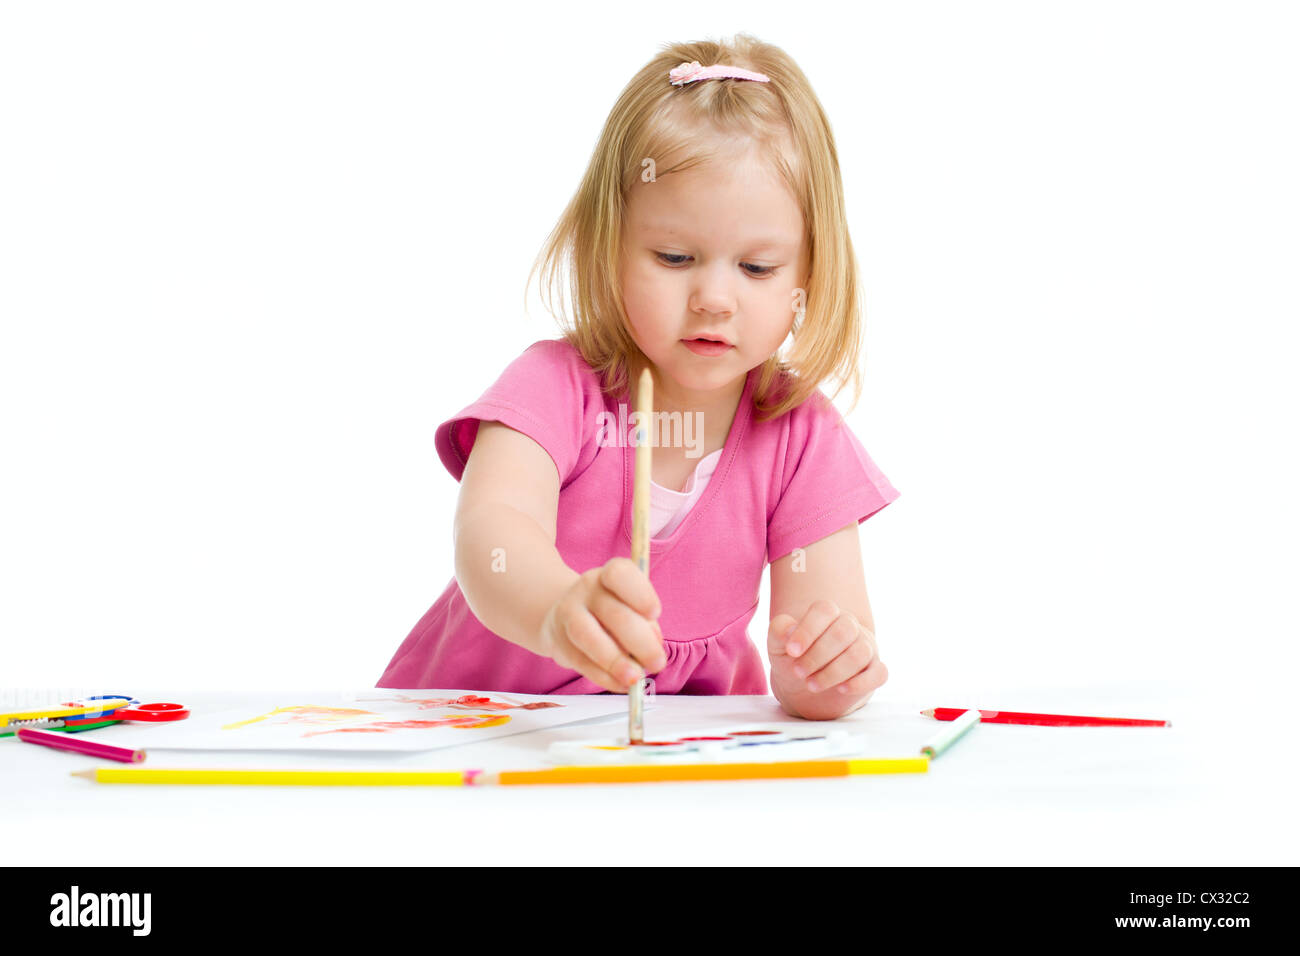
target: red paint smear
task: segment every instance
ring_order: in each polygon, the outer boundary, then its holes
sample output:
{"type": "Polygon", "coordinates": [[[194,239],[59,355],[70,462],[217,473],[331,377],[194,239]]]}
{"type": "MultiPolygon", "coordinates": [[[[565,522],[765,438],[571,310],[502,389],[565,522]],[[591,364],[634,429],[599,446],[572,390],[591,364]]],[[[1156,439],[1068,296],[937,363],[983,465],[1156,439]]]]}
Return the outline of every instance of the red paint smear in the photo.
{"type": "MultiPolygon", "coordinates": [[[[500,710],[517,709],[534,710],[565,706],[560,703],[548,701],[538,701],[520,705],[501,701],[494,701],[489,697],[470,694],[455,698],[431,698],[427,699],[411,698],[404,695],[398,695],[403,702],[419,704],[420,709],[429,709],[441,707],[457,707],[476,710],[500,710]]],[[[389,698],[367,699],[368,700],[385,700],[389,698]]]]}

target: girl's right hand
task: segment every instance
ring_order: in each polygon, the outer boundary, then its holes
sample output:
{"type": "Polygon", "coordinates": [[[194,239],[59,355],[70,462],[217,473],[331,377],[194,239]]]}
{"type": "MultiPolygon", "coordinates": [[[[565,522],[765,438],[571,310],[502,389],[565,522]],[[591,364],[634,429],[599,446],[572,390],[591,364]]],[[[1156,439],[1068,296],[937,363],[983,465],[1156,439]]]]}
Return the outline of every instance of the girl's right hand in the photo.
{"type": "Polygon", "coordinates": [[[616,557],[599,567],[588,570],[551,607],[544,618],[541,635],[542,654],[610,691],[624,694],[645,675],[638,663],[648,672],[657,672],[667,665],[662,633],[655,619],[663,609],[647,575],[628,557],[616,557]]]}

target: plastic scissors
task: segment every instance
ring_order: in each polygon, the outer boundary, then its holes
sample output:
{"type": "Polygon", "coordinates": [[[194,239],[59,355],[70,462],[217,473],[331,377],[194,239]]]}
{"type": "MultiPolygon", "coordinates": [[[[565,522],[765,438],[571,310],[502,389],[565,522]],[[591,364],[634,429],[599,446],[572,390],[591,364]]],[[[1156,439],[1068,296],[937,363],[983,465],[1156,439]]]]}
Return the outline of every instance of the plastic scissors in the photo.
{"type": "Polygon", "coordinates": [[[185,705],[173,703],[156,703],[146,704],[125,695],[98,695],[68,702],[14,712],[0,713],[0,737],[10,736],[21,726],[37,729],[54,729],[62,727],[72,729],[92,729],[97,726],[120,721],[151,721],[156,722],[180,720],[188,717],[191,713],[185,705]]]}
{"type": "Polygon", "coordinates": [[[142,703],[138,700],[122,695],[98,695],[74,702],[69,702],[66,706],[76,706],[103,701],[101,712],[92,716],[65,717],[64,722],[68,725],[113,719],[118,720],[158,722],[181,720],[190,716],[190,710],[184,705],[176,703],[142,703]]]}

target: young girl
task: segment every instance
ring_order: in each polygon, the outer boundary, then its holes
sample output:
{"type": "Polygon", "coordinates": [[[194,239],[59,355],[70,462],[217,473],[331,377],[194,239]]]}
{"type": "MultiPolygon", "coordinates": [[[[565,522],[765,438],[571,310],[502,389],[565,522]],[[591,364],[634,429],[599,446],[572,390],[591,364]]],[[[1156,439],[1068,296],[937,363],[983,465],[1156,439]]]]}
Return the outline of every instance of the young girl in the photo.
{"type": "Polygon", "coordinates": [[[830,376],[852,381],[857,402],[860,319],[856,273],[831,127],[803,73],[782,50],[742,35],[731,41],[669,45],[629,82],[607,120],[584,178],[542,254],[549,289],[567,263],[575,313],[562,339],[537,341],[474,403],[437,428],[437,453],[461,486],[455,521],[455,577],[395,653],[377,686],[511,691],[536,694],[624,692],[648,672],[658,693],[765,695],[768,682],[746,628],[758,605],[761,570],[770,562],[771,618],[768,636],[772,691],[788,714],[816,719],[836,718],[861,706],[884,681],[862,567],[856,526],[899,496],[818,387],[830,376]],[[645,367],[653,378],[651,541],[648,578],[630,559],[635,426],[633,385],[645,367]]]}

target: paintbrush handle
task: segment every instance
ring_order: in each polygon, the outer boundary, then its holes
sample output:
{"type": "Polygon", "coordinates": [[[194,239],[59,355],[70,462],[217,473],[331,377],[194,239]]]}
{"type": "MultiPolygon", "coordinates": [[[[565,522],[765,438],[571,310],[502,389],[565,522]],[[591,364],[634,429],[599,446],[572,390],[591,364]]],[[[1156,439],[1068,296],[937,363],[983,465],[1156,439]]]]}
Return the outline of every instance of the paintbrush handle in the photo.
{"type": "MultiPolygon", "coordinates": [[[[632,560],[644,574],[649,575],[649,528],[651,464],[650,422],[653,414],[653,382],[649,368],[644,368],[640,375],[637,388],[636,409],[637,421],[633,499],[632,560]]],[[[644,740],[644,681],[639,677],[628,692],[629,716],[629,742],[637,743],[644,740]]]]}

